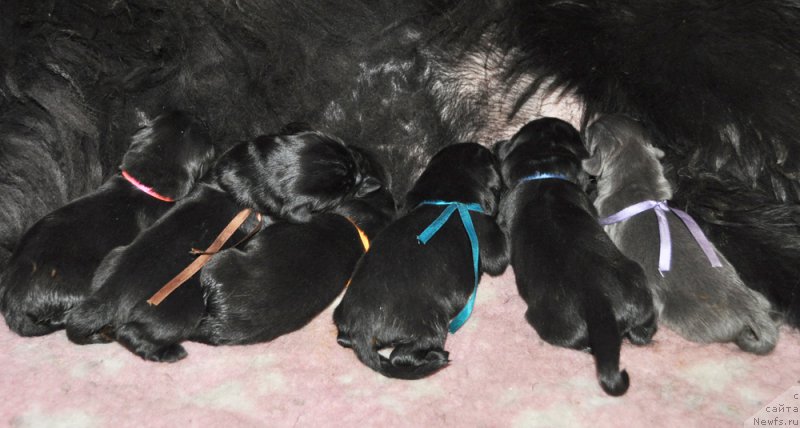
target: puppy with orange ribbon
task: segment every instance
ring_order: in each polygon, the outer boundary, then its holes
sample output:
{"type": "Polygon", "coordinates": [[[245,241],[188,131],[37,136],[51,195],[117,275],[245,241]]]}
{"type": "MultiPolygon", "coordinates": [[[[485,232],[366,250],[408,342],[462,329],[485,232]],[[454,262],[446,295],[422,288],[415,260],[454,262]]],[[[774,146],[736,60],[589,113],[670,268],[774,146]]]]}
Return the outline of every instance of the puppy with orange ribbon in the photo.
{"type": "Polygon", "coordinates": [[[278,221],[269,225],[241,247],[225,251],[211,260],[200,273],[200,281],[206,301],[206,313],[189,339],[215,345],[247,344],[268,341],[303,327],[333,302],[346,286],[357,262],[369,248],[370,242],[395,216],[395,207],[382,166],[356,147],[350,147],[358,155],[363,155],[361,172],[381,183],[380,187],[360,196],[349,198],[327,212],[312,214],[306,223],[278,221]]]}

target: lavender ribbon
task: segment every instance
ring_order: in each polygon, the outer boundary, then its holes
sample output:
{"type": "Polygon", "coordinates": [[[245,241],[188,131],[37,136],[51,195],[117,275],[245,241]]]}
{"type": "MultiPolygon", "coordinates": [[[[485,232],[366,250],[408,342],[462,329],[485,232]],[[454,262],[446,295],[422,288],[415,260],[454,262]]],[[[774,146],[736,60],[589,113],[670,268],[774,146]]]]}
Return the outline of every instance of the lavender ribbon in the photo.
{"type": "Polygon", "coordinates": [[[642,202],[632,205],[618,212],[599,221],[601,225],[608,225],[620,222],[648,210],[653,209],[657,215],[659,228],[660,242],[659,265],[659,270],[663,277],[664,272],[669,271],[671,266],[671,238],[666,213],[672,211],[686,226],[707,257],[712,267],[721,267],[722,265],[713,247],[696,222],[685,212],[676,208],[672,208],[668,206],[666,201],[647,200],[642,202]]]}

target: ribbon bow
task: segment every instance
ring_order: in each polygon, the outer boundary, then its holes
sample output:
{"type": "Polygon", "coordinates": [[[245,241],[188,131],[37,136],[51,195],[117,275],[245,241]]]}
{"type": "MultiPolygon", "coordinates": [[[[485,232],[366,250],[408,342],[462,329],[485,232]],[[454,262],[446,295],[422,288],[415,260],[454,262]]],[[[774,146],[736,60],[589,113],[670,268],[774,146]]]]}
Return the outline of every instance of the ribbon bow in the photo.
{"type": "Polygon", "coordinates": [[[447,201],[424,201],[419,205],[440,205],[446,207],[439,217],[433,221],[430,225],[417,236],[418,241],[424,245],[431,239],[448,220],[455,211],[459,211],[458,212],[468,236],[470,242],[473,261],[474,278],[475,278],[473,291],[467,303],[450,323],[449,328],[450,333],[454,333],[461,328],[470,316],[474,307],[476,297],[479,278],[478,264],[479,262],[479,247],[477,235],[474,225],[470,216],[469,211],[484,213],[480,205],[476,203],[446,202],[447,201]]]}
{"type": "Polygon", "coordinates": [[[712,267],[721,267],[722,265],[713,247],[696,222],[685,212],[676,208],[672,208],[668,206],[666,201],[648,200],[632,205],[616,213],[600,220],[600,225],[607,225],[617,223],[625,220],[647,210],[653,209],[657,215],[659,228],[660,242],[659,265],[659,270],[662,275],[666,272],[670,270],[671,262],[671,238],[666,213],[672,211],[686,226],[707,257],[712,267]]]}

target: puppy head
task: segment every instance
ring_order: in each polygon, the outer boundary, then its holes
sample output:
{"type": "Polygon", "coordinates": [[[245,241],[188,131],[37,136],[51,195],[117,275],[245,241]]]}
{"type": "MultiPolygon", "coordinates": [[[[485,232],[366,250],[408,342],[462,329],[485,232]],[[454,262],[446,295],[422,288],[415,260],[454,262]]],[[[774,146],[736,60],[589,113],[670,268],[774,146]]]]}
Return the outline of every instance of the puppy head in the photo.
{"type": "Polygon", "coordinates": [[[469,203],[478,203],[488,215],[494,216],[497,212],[499,196],[503,188],[503,183],[497,165],[497,159],[487,148],[475,143],[461,143],[446,147],[433,156],[431,160],[407,196],[406,201],[406,208],[410,209],[427,200],[439,200],[469,203]]]}
{"type": "Polygon", "coordinates": [[[224,154],[215,165],[215,174],[218,184],[241,204],[275,217],[297,222],[307,221],[311,213],[327,211],[349,197],[363,197],[381,188],[383,184],[368,171],[372,166],[361,153],[353,150],[336,138],[317,131],[300,131],[296,134],[261,136],[250,142],[237,145],[224,154]]]}
{"type": "Polygon", "coordinates": [[[132,138],[132,142],[122,161],[121,169],[127,172],[137,180],[160,194],[176,200],[185,197],[204,173],[214,158],[215,151],[207,131],[184,112],[174,111],[159,116],[146,126],[137,131],[132,138]]]}
{"type": "Polygon", "coordinates": [[[396,203],[389,189],[389,184],[387,180],[388,175],[385,169],[370,151],[356,146],[349,146],[357,165],[358,176],[356,180],[356,191],[340,204],[333,208],[332,212],[345,216],[355,223],[371,237],[375,235],[395,218],[397,208],[396,203]]]}
{"type": "Polygon", "coordinates": [[[582,170],[579,162],[589,156],[578,131],[570,124],[562,120],[554,118],[542,118],[530,122],[520,129],[510,140],[499,142],[495,145],[494,150],[501,162],[501,170],[503,178],[506,184],[511,187],[519,180],[526,176],[537,173],[545,173],[562,174],[576,181],[581,181],[582,170]]]}
{"type": "Polygon", "coordinates": [[[583,161],[583,167],[586,172],[594,176],[600,177],[616,164],[624,163],[629,167],[645,164],[658,164],[657,170],[661,171],[659,160],[664,157],[664,152],[651,144],[652,139],[643,124],[627,116],[621,115],[604,115],[587,128],[587,142],[591,157],[583,161]]]}

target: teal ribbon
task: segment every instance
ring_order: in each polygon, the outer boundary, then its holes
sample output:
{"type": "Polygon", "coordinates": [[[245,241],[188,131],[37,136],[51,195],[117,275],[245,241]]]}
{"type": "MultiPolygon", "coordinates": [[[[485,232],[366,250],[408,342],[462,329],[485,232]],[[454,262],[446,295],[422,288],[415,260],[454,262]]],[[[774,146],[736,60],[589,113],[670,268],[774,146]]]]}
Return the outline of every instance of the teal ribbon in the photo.
{"type": "Polygon", "coordinates": [[[459,215],[467,233],[470,242],[473,261],[474,279],[475,277],[473,291],[467,303],[450,323],[449,328],[450,333],[454,333],[460,329],[470,316],[473,310],[476,297],[479,278],[478,263],[479,265],[479,247],[477,235],[474,225],[470,216],[469,211],[477,212],[483,214],[484,212],[479,204],[474,203],[449,202],[445,201],[433,200],[435,201],[424,201],[419,205],[438,205],[446,207],[439,217],[433,221],[430,225],[417,236],[418,241],[424,245],[432,238],[449,219],[454,212],[458,211],[459,215]]]}
{"type": "Polygon", "coordinates": [[[549,179],[558,179],[571,182],[571,180],[567,177],[565,175],[552,173],[537,173],[522,178],[519,183],[530,181],[549,179]]]}

